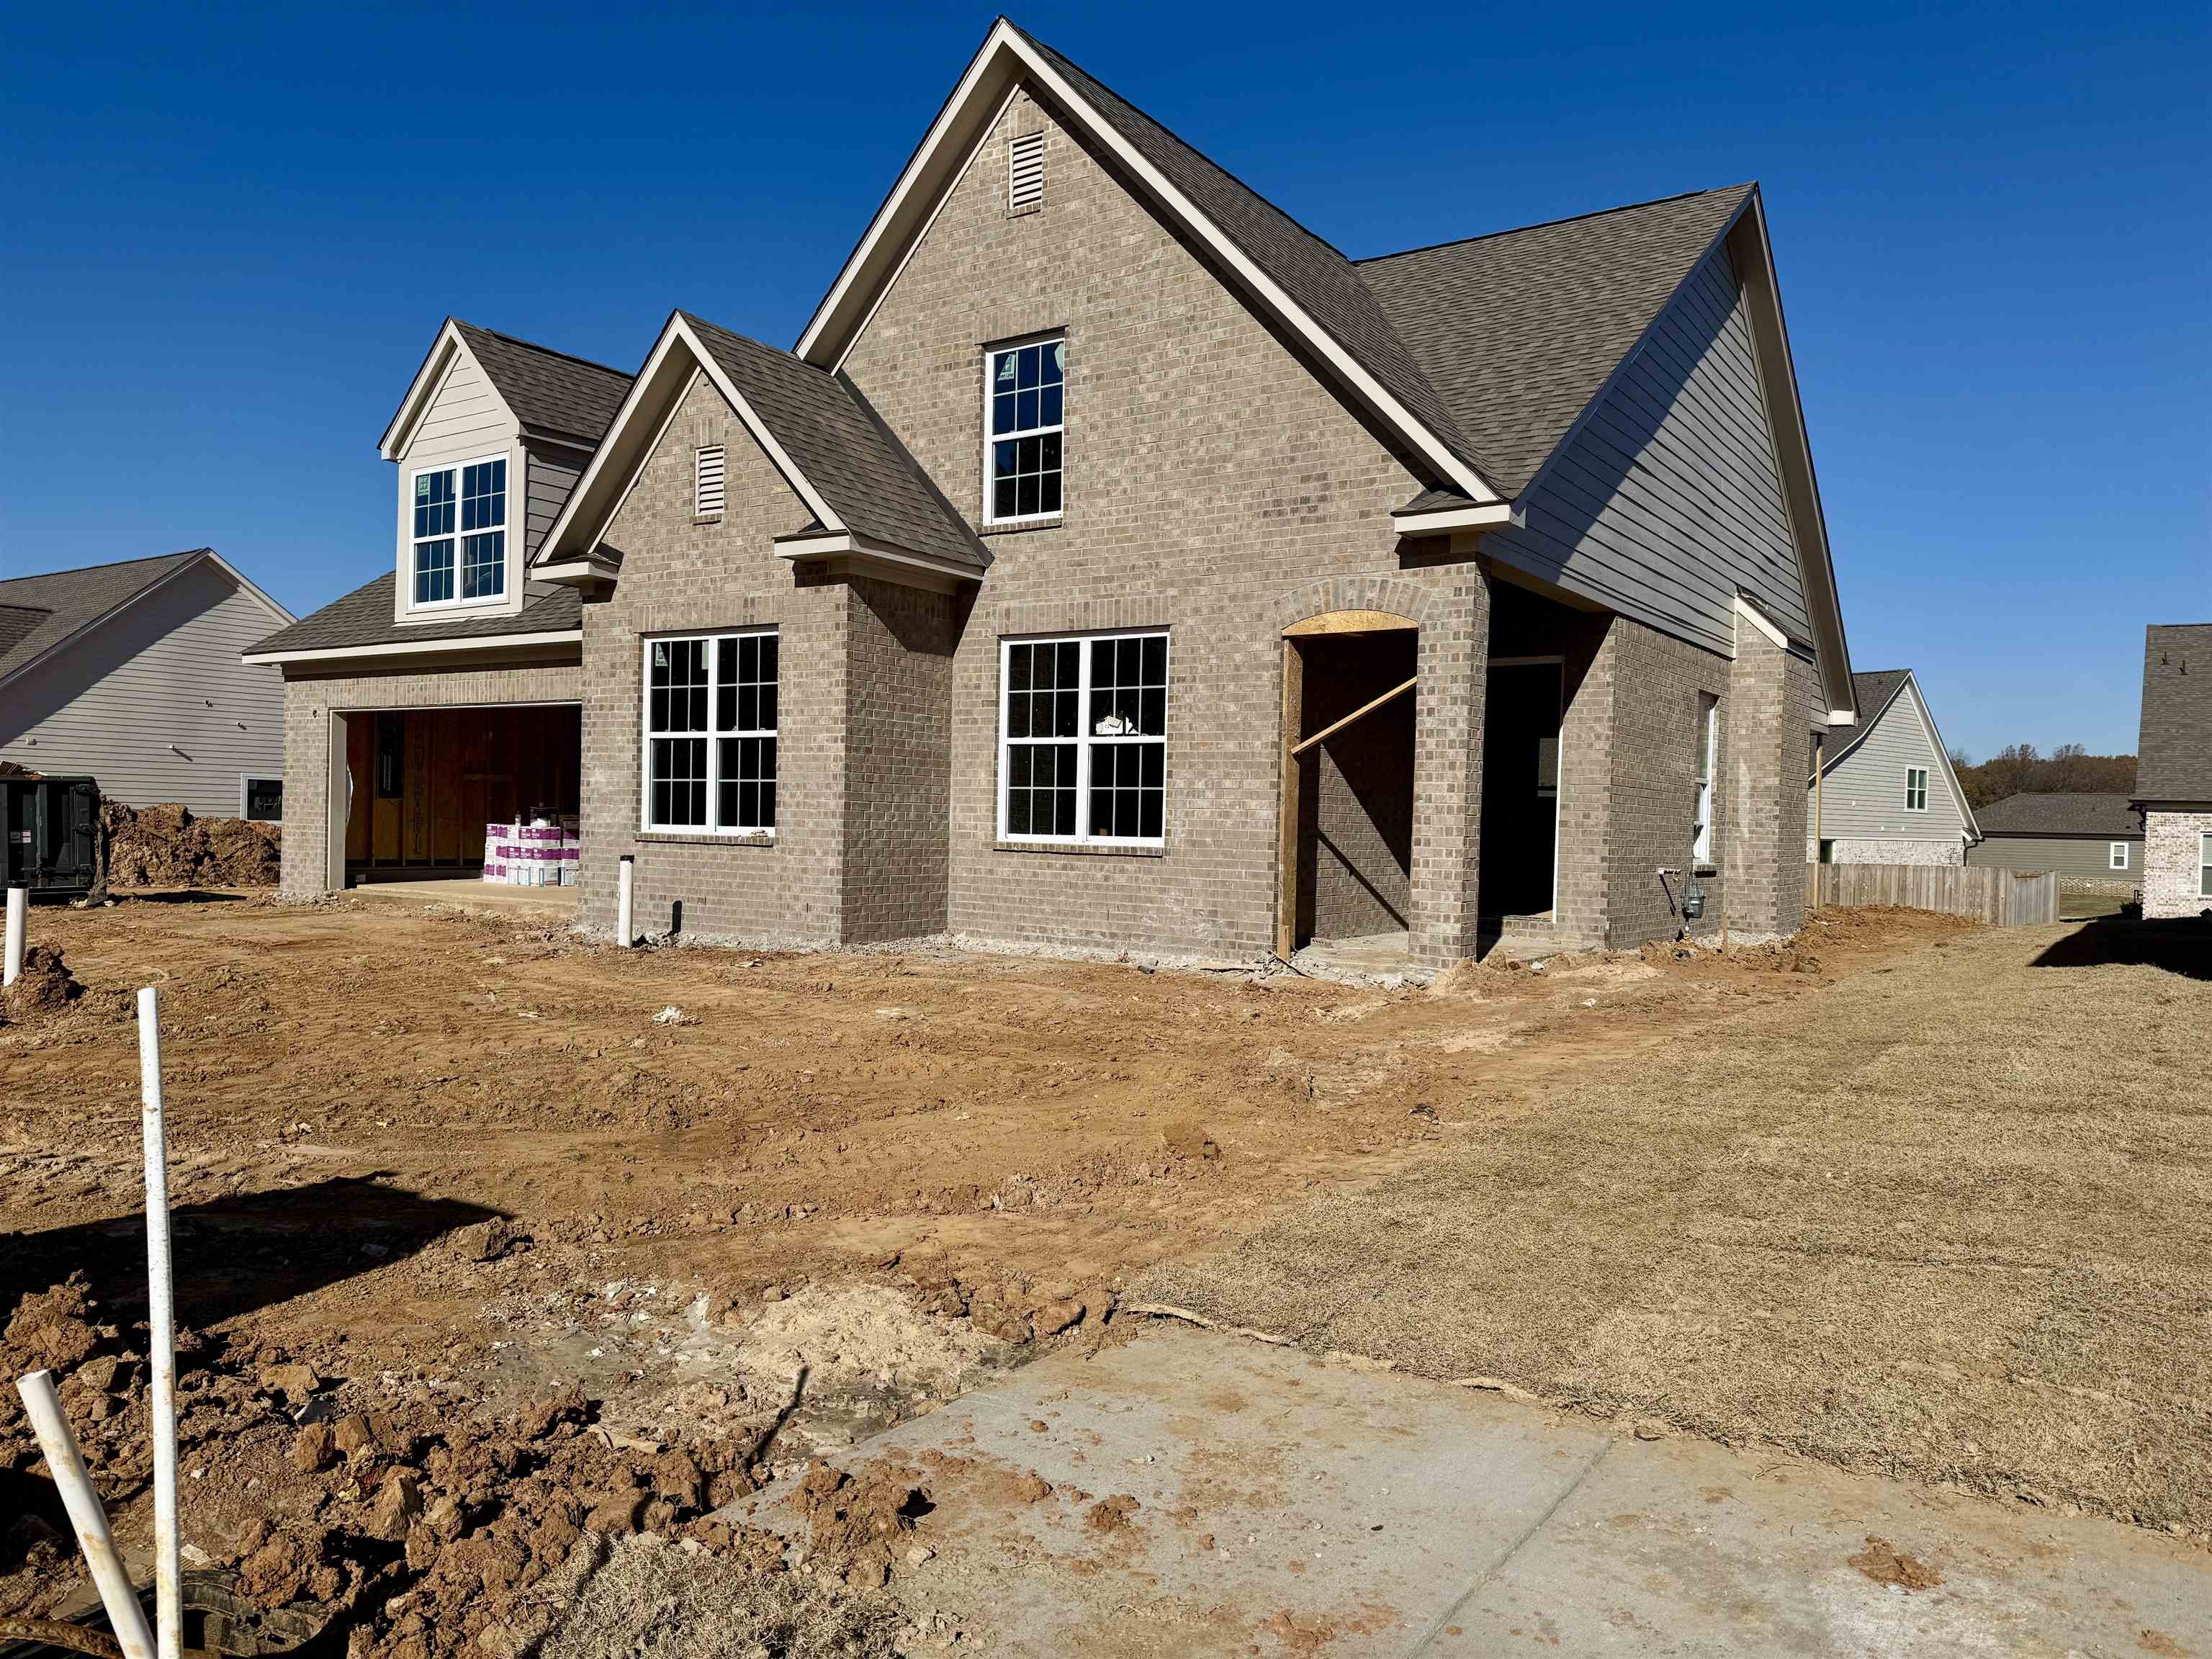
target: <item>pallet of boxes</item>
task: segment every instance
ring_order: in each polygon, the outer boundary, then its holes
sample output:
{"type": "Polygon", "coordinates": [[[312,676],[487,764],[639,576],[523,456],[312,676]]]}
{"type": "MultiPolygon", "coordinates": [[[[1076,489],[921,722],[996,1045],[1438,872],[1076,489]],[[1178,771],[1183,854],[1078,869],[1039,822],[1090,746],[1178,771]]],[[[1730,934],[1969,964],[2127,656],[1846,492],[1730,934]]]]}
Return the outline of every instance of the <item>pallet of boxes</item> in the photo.
{"type": "Polygon", "coordinates": [[[536,887],[571,887],[576,884],[580,852],[580,819],[574,815],[554,815],[540,812],[520,822],[487,823],[482,879],[487,884],[536,887]]]}

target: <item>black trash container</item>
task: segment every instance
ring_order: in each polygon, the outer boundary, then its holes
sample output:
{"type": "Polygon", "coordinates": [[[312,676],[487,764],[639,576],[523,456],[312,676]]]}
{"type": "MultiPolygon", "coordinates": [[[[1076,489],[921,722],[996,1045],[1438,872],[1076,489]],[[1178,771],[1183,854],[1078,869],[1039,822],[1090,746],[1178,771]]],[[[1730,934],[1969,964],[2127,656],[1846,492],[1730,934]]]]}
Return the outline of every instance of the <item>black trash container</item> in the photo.
{"type": "Polygon", "coordinates": [[[6,885],[26,885],[33,895],[77,896],[91,891],[100,878],[100,797],[92,777],[0,778],[0,873],[6,885]]]}

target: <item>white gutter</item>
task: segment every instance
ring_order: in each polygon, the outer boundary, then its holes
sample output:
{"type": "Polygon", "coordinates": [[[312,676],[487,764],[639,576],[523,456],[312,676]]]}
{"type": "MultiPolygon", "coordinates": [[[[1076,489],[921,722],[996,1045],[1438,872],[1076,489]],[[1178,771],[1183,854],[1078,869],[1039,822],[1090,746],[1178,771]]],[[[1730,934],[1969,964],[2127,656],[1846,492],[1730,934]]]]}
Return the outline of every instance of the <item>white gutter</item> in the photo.
{"type": "Polygon", "coordinates": [[[580,644],[583,631],[580,629],[493,635],[436,638],[359,646],[241,654],[240,662],[249,665],[276,665],[506,649],[543,645],[580,644]]]}

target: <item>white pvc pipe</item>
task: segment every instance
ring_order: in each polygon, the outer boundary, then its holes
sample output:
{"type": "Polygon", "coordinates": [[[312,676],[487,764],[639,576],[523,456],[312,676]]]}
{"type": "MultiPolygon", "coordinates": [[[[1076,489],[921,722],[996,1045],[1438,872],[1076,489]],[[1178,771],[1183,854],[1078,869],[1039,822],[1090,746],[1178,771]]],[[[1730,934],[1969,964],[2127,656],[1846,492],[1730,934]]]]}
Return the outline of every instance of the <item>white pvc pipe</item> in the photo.
{"type": "Polygon", "coordinates": [[[617,927],[618,943],[625,949],[634,945],[634,858],[626,854],[618,860],[617,927]]]}
{"type": "Polygon", "coordinates": [[[28,892],[27,887],[12,885],[8,888],[5,932],[4,975],[0,977],[0,985],[12,986],[21,975],[25,953],[28,892]]]}
{"type": "Polygon", "coordinates": [[[157,991],[146,986],[137,994],[146,1193],[155,1522],[155,1567],[159,1659],[180,1659],[182,1625],[178,1500],[175,1394],[176,1380],[172,1261],[157,991]]]}
{"type": "Polygon", "coordinates": [[[54,1482],[59,1490],[83,1555],[125,1659],[155,1659],[154,1642],[146,1625],[143,1612],[118,1553],[106,1516],[67,1424],[49,1371],[41,1369],[21,1378],[17,1386],[54,1482]]]}

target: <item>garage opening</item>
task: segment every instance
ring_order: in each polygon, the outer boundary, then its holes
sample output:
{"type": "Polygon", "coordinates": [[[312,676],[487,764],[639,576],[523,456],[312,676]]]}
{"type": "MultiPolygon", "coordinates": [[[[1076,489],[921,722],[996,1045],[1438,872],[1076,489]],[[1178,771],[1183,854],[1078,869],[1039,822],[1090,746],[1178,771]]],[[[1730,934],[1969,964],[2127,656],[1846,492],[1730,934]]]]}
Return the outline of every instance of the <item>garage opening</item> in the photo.
{"type": "Polygon", "coordinates": [[[573,827],[580,805],[580,709],[574,704],[358,711],[333,717],[343,728],[332,738],[345,757],[343,796],[333,790],[333,815],[344,802],[344,875],[347,883],[481,876],[489,829],[541,819],[573,827]]]}
{"type": "Polygon", "coordinates": [[[1322,951],[1334,967],[1394,971],[1405,964],[1409,937],[1418,631],[1412,621],[1382,613],[1340,612],[1298,624],[1285,634],[1282,876],[1277,948],[1286,957],[1310,947],[1322,951]]]}

